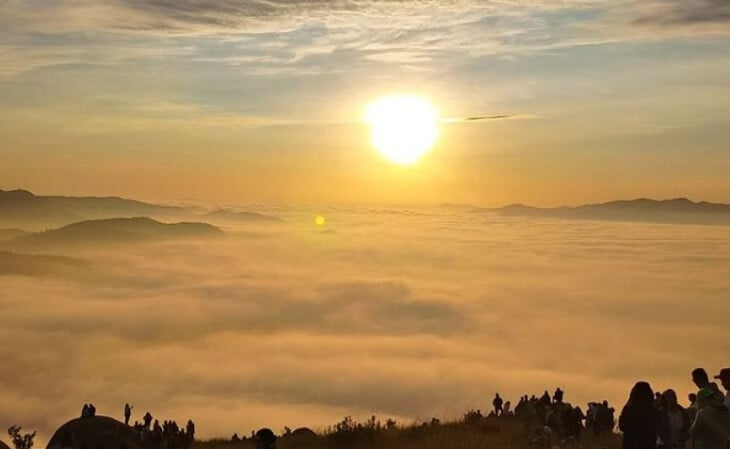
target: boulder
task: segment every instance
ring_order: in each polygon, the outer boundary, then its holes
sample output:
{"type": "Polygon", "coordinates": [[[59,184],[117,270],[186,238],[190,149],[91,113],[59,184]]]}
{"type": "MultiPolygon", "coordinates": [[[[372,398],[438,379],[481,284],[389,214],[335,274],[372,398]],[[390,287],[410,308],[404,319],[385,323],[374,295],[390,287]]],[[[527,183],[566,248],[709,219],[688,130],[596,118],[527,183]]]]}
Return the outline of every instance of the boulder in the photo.
{"type": "Polygon", "coordinates": [[[292,432],[290,436],[294,438],[301,439],[313,439],[317,438],[317,434],[309,428],[305,427],[301,427],[296,429],[292,432]]]}
{"type": "Polygon", "coordinates": [[[75,418],[61,426],[54,434],[47,445],[47,449],[144,449],[139,437],[134,429],[110,417],[101,416],[75,418]]]}

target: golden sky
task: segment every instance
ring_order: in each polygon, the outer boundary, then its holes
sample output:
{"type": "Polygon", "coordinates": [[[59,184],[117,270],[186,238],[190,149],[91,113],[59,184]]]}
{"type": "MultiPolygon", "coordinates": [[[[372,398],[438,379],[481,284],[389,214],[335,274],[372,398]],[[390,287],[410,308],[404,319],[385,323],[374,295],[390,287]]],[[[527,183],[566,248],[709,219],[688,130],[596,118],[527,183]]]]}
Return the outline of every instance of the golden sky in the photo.
{"type": "Polygon", "coordinates": [[[516,202],[553,205],[645,196],[661,198],[687,196],[697,200],[730,201],[730,161],[727,119],[730,115],[730,47],[727,2],[714,0],[586,1],[350,1],[199,2],[150,0],[50,1],[8,0],[0,3],[0,188],[25,188],[42,193],[116,195],[156,200],[195,200],[213,202],[262,201],[297,203],[414,203],[465,202],[488,205],[516,202]],[[428,97],[445,118],[503,114],[506,118],[464,123],[442,123],[437,145],[415,166],[395,166],[373,150],[363,115],[368,103],[391,92],[428,97]]]}

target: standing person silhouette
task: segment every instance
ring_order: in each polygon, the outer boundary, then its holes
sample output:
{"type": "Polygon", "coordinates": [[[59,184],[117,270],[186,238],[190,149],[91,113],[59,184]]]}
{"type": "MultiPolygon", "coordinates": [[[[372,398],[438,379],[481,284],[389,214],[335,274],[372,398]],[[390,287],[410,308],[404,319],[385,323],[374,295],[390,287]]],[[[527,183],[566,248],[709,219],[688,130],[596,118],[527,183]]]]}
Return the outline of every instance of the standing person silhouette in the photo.
{"type": "Polygon", "coordinates": [[[125,424],[128,425],[131,417],[131,413],[133,408],[134,408],[132,405],[131,407],[129,403],[126,403],[124,409],[125,424]]]}
{"type": "Polygon", "coordinates": [[[724,406],[730,410],[730,368],[724,368],[720,370],[718,375],[714,376],[715,379],[719,379],[723,387],[726,391],[724,398],[724,406]]]}
{"type": "MultiPolygon", "coordinates": [[[[717,401],[722,402],[722,395],[716,383],[709,381],[709,377],[706,371],[702,368],[697,368],[692,371],[692,379],[696,386],[700,390],[707,388],[711,389],[715,394],[710,396],[713,400],[717,401]]],[[[704,404],[699,403],[700,407],[704,404]]]]}
{"type": "Polygon", "coordinates": [[[661,419],[659,431],[659,438],[656,446],[661,449],[683,449],[687,440],[689,439],[689,431],[691,424],[688,412],[678,403],[676,393],[673,389],[668,389],[661,394],[659,409],[661,419]]]}
{"type": "Polygon", "coordinates": [[[495,416],[501,416],[503,412],[503,401],[501,397],[499,395],[497,392],[493,401],[493,405],[495,414],[495,416]]]}
{"type": "Polygon", "coordinates": [[[619,420],[619,428],[624,433],[622,445],[622,449],[655,449],[660,425],[661,418],[659,412],[654,405],[654,394],[649,383],[641,381],[636,383],[632,389],[628,400],[621,413],[619,420]]]}

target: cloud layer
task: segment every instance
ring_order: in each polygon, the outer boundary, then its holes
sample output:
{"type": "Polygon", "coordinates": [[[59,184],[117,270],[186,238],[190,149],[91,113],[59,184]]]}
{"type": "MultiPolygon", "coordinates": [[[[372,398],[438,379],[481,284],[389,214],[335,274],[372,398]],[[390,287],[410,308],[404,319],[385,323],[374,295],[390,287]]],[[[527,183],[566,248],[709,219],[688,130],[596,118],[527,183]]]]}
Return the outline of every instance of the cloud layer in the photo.
{"type": "Polygon", "coordinates": [[[4,364],[0,385],[4,391],[0,424],[39,428],[44,439],[89,400],[103,413],[120,417],[124,402],[134,403],[138,414],[150,409],[156,416],[196,420],[202,437],[225,436],[265,425],[322,428],[347,414],[393,416],[405,421],[454,417],[470,407],[488,409],[489,395],[498,390],[508,398],[561,385],[574,403],[607,398],[620,406],[633,382],[642,377],[658,388],[676,387],[681,397],[692,388],[687,373],[698,364],[713,370],[726,362],[728,305],[724,298],[729,285],[730,250],[726,228],[517,219],[450,211],[327,209],[328,230],[310,229],[312,211],[282,209],[289,225],[240,235],[234,228],[226,241],[150,244],[126,248],[79,250],[72,255],[83,264],[53,273],[31,271],[25,276],[0,276],[0,333],[7,344],[0,348],[4,364]]]}

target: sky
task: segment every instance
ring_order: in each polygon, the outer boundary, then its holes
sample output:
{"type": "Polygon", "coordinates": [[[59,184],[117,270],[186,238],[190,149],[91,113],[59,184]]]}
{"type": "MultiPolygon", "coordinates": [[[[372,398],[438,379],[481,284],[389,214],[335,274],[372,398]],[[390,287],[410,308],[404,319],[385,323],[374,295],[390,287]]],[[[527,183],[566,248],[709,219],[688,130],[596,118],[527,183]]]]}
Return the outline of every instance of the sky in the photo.
{"type": "Polygon", "coordinates": [[[87,195],[113,194],[152,200],[263,201],[290,203],[354,203],[435,204],[443,201],[492,205],[521,202],[545,206],[648,196],[657,198],[688,197],[699,200],[730,201],[728,117],[730,113],[730,5],[724,0],[526,1],[223,0],[214,2],[153,0],[4,0],[0,2],[0,176],[2,189],[21,187],[44,193],[87,195]],[[500,115],[502,119],[442,124],[437,146],[413,167],[394,166],[373,150],[363,116],[367,104],[392,92],[428,97],[444,117],[500,115]]]}
{"type": "Polygon", "coordinates": [[[202,437],[225,436],[259,427],[308,426],[321,429],[348,414],[391,416],[403,422],[457,417],[468,408],[486,409],[494,390],[510,398],[562,385],[573,402],[608,399],[619,408],[636,379],[649,379],[655,388],[676,388],[682,400],[691,389],[689,371],[700,364],[712,371],[726,365],[730,252],[727,227],[566,221],[503,217],[461,208],[425,207],[445,203],[497,206],[516,202],[552,206],[644,197],[692,199],[730,203],[730,3],[725,0],[248,0],[0,0],[0,190],[22,188],[48,195],[112,195],[158,202],[187,202],[208,207],[240,205],[287,220],[261,229],[232,229],[219,241],[161,241],[144,245],[40,248],[71,259],[51,259],[58,269],[46,271],[16,266],[17,255],[0,252],[0,265],[14,272],[0,277],[0,341],[0,360],[8,361],[0,374],[0,424],[39,430],[40,442],[91,400],[102,413],[119,417],[124,403],[182,422],[194,417],[202,437]],[[437,144],[415,165],[394,165],[374,149],[364,111],[374,100],[395,93],[428,98],[442,116],[437,144]],[[327,217],[324,229],[313,226],[317,213],[327,217]]]}

